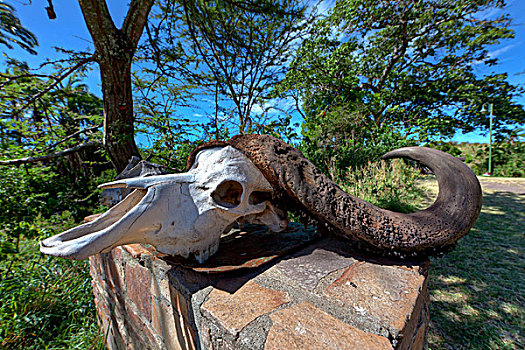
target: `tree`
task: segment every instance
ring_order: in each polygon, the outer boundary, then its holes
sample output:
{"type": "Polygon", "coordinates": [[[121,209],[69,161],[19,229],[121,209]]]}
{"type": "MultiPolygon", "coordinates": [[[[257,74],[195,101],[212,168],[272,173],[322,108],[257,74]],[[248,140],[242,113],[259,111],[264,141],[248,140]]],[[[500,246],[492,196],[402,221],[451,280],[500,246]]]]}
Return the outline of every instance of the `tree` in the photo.
{"type": "Polygon", "coordinates": [[[133,155],[141,157],[134,139],[134,121],[131,76],[131,65],[134,54],[146,23],[149,12],[153,4],[153,0],[131,0],[122,28],[118,29],[114,23],[104,0],[79,0],[83,15],[95,46],[95,60],[99,63],[103,95],[105,116],[104,125],[104,145],[117,172],[122,171],[133,155]]]}
{"type": "MultiPolygon", "coordinates": [[[[100,69],[104,106],[104,146],[115,168],[119,172],[125,168],[132,156],[140,156],[139,152],[134,139],[134,121],[131,79],[131,63],[150,10],[153,4],[153,0],[131,0],[128,12],[120,29],[115,26],[104,0],[79,0],[82,12],[95,46],[95,51],[93,55],[74,53],[69,62],[73,62],[73,66],[65,69],[61,73],[49,76],[48,84],[40,85],[43,89],[35,93],[25,100],[22,105],[12,110],[11,118],[23,112],[41,97],[48,92],[56,88],[58,84],[76,71],[84,69],[87,64],[96,60],[100,69]]],[[[3,76],[10,81],[25,78],[29,76],[46,76],[41,74],[25,73],[18,76],[3,76]]],[[[24,41],[29,40],[26,34],[24,41]]]]}
{"type": "MultiPolygon", "coordinates": [[[[226,138],[230,132],[241,133],[261,131],[267,115],[264,111],[265,104],[270,98],[271,88],[284,72],[289,54],[306,26],[305,6],[296,0],[264,1],[205,1],[167,0],[160,3],[158,12],[147,30],[149,41],[142,51],[144,58],[156,62],[155,66],[145,65],[143,73],[151,75],[151,80],[157,84],[163,80],[169,85],[177,85],[184,89],[166,89],[172,96],[174,92],[179,95],[179,104],[188,105],[188,97],[200,100],[192,106],[203,107],[208,112],[209,122],[204,128],[210,138],[226,138]],[[255,105],[263,106],[260,111],[254,112],[255,105]]],[[[146,82],[142,87],[151,90],[146,82]]]]}
{"type": "Polygon", "coordinates": [[[483,11],[504,7],[504,0],[340,0],[326,17],[315,25],[294,58],[289,72],[279,88],[281,92],[293,93],[302,100],[301,111],[305,118],[304,133],[315,149],[335,151],[334,147],[349,147],[357,143],[363,146],[381,144],[386,138],[392,141],[409,138],[424,141],[441,136],[452,136],[456,130],[469,131],[488,128],[488,117],[480,113],[482,103],[488,101],[498,106],[495,130],[502,133],[509,125],[524,123],[525,111],[514,99],[522,90],[506,81],[506,75],[494,73],[478,77],[473,67],[494,67],[498,61],[488,55],[487,46],[513,37],[509,15],[492,18],[484,18],[483,11]]]}
{"type": "Polygon", "coordinates": [[[91,211],[98,199],[93,195],[98,177],[111,166],[103,152],[100,140],[103,117],[102,100],[88,91],[87,86],[81,83],[82,74],[77,72],[51,90],[46,92],[31,100],[29,106],[20,111],[18,106],[28,104],[27,96],[32,96],[45,90],[48,83],[48,76],[38,77],[30,73],[26,63],[11,61],[0,77],[0,176],[1,180],[0,205],[3,209],[0,218],[4,225],[0,237],[0,249],[2,251],[4,234],[10,237],[9,242],[17,239],[26,231],[18,224],[31,222],[41,215],[47,218],[58,212],[70,210],[78,220],[91,211]]]}
{"type": "Polygon", "coordinates": [[[36,52],[33,48],[39,45],[37,39],[30,31],[23,27],[20,21],[16,15],[15,9],[4,1],[0,0],[0,44],[4,45],[10,49],[12,49],[14,43],[32,54],[36,54],[36,52]]]}

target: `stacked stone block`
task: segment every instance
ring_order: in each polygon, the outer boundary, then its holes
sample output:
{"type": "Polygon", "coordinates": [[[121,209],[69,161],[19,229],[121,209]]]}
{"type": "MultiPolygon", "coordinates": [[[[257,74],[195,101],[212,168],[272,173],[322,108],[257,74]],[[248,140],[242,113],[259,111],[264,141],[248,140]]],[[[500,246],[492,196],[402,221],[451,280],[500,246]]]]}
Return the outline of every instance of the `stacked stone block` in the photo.
{"type": "Polygon", "coordinates": [[[363,349],[425,349],[428,324],[428,261],[412,262],[399,262],[373,259],[344,248],[349,244],[330,238],[324,238],[311,243],[293,253],[287,254],[257,268],[221,273],[201,273],[166,261],[154,249],[135,244],[116,248],[110,253],[100,254],[90,258],[91,273],[100,326],[106,335],[108,349],[363,349]]]}

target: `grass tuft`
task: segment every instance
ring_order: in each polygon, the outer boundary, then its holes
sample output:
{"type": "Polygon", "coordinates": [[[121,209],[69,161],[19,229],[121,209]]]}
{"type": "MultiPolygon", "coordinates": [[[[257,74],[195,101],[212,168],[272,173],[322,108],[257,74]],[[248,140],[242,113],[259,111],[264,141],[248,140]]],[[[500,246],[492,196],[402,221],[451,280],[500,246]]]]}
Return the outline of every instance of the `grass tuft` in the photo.
{"type": "Polygon", "coordinates": [[[416,180],[419,176],[419,169],[410,166],[410,163],[400,159],[389,160],[391,161],[370,162],[363,167],[353,170],[347,172],[344,183],[340,185],[346,192],[380,207],[386,209],[398,212],[407,213],[416,211],[416,204],[422,201],[424,197],[423,192],[416,184],[416,180]]]}

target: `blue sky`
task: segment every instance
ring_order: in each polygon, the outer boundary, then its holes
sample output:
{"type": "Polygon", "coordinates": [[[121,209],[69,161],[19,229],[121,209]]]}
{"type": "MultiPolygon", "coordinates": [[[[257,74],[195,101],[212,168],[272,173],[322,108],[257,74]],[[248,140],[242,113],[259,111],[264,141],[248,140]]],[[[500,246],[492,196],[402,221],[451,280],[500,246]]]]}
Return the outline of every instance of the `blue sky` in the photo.
{"type": "MultiPolygon", "coordinates": [[[[82,16],[78,2],[69,0],[53,0],[55,11],[58,19],[49,20],[46,13],[47,0],[12,0],[8,2],[17,9],[17,13],[23,24],[37,36],[39,42],[38,55],[31,55],[20,49],[8,50],[7,52],[10,56],[27,62],[33,67],[43,62],[48,58],[57,58],[57,53],[53,47],[60,47],[68,49],[85,50],[90,50],[93,46],[82,16]]],[[[525,86],[525,0],[508,0],[505,12],[509,13],[514,20],[512,27],[515,31],[515,38],[490,47],[490,55],[499,60],[499,64],[489,70],[482,65],[477,65],[473,68],[481,75],[495,71],[499,73],[508,72],[510,84],[525,86]]],[[[117,26],[120,26],[127,10],[127,1],[115,1],[107,0],[109,9],[117,26]]],[[[463,135],[458,133],[453,139],[454,141],[487,142],[489,137],[476,132],[463,135]]],[[[101,97],[100,82],[98,71],[94,70],[89,74],[87,82],[91,91],[101,97]]],[[[495,10],[487,13],[487,18],[499,15],[501,11],[495,10]]],[[[525,96],[521,96],[518,101],[525,105],[525,96]]],[[[2,46],[0,50],[5,51],[2,46]]]]}

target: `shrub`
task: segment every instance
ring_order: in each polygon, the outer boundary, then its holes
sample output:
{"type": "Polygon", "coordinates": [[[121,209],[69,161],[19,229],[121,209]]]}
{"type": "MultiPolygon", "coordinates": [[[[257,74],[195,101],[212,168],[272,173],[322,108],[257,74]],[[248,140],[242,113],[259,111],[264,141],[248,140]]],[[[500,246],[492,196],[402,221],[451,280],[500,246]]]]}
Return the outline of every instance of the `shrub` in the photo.
{"type": "MultiPolygon", "coordinates": [[[[495,143],[492,146],[492,156],[491,160],[492,174],[493,176],[514,177],[521,177],[525,176],[525,142],[514,142],[505,141],[501,142],[495,143]]],[[[483,143],[476,153],[477,160],[474,164],[473,169],[477,174],[482,174],[488,170],[488,164],[489,146],[483,143]]]]}

